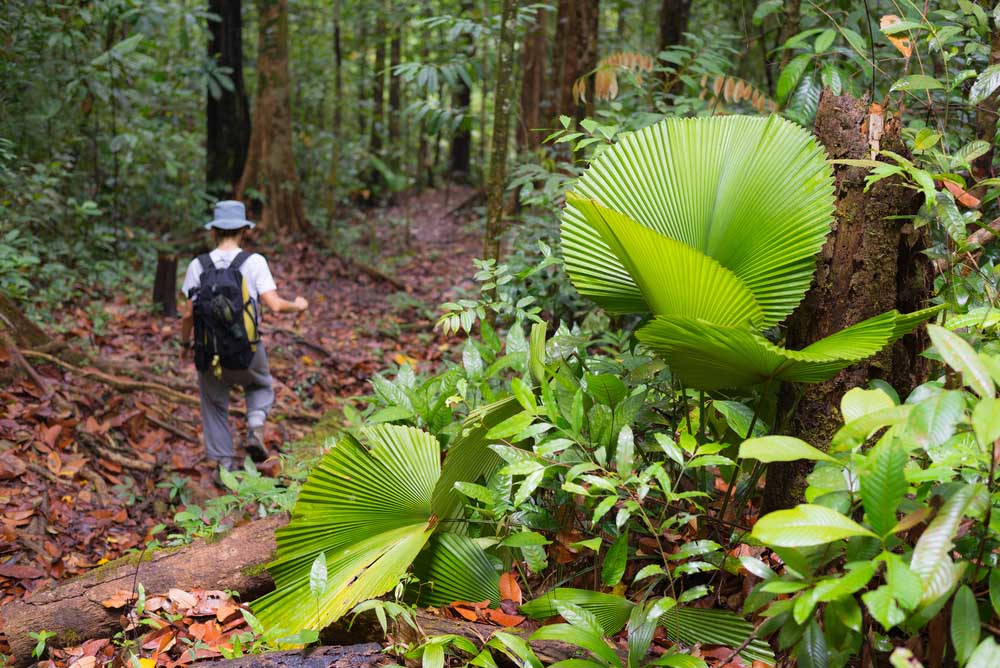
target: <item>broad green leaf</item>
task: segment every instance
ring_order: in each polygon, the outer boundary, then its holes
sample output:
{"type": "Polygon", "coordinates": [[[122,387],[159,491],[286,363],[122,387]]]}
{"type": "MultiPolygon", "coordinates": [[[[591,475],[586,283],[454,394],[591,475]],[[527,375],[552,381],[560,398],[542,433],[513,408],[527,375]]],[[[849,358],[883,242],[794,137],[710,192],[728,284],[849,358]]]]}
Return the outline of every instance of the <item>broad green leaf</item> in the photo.
{"type": "Polygon", "coordinates": [[[811,620],[806,627],[805,632],[796,649],[797,664],[798,668],[828,668],[829,654],[824,634],[815,620],[811,620]]]}
{"type": "Polygon", "coordinates": [[[866,415],[893,407],[895,403],[890,396],[880,389],[851,388],[841,399],[840,407],[845,423],[858,419],[866,415]]]}
{"type": "Polygon", "coordinates": [[[982,364],[972,346],[957,334],[937,325],[929,324],[927,328],[931,339],[937,351],[949,366],[962,373],[965,383],[982,398],[994,397],[994,383],[988,371],[982,364]]]}
{"type": "Polygon", "coordinates": [[[1000,664],[1000,645],[991,637],[986,637],[976,648],[965,667],[968,668],[994,668],[1000,664]]]}
{"type": "MultiPolygon", "coordinates": [[[[810,285],[815,259],[830,228],[833,205],[833,176],[824,154],[808,131],[780,118],[730,116],[692,119],[668,119],[625,136],[596,159],[578,181],[573,194],[617,212],[624,217],[710,257],[745,284],[764,313],[764,327],[780,323],[799,302],[810,285]]],[[[563,212],[561,232],[567,271],[577,289],[614,312],[642,312],[648,310],[637,283],[571,198],[563,212]]],[[[716,293],[715,299],[721,301],[726,296],[716,293]]]]}
{"type": "Polygon", "coordinates": [[[616,469],[621,477],[627,479],[632,475],[634,467],[634,457],[635,449],[633,432],[630,427],[626,425],[620,431],[618,435],[615,455],[616,469]]]}
{"type": "Polygon", "coordinates": [[[923,587],[921,579],[912,571],[898,554],[888,553],[886,557],[886,576],[887,586],[891,595],[904,610],[913,610],[922,601],[923,587]]]}
{"type": "Polygon", "coordinates": [[[527,411],[522,411],[491,428],[486,434],[486,438],[490,440],[502,440],[511,438],[532,424],[535,418],[534,413],[527,411]]]}
{"type": "Polygon", "coordinates": [[[790,461],[807,460],[836,462],[837,460],[820,450],[797,438],[785,436],[772,435],[744,440],[740,447],[739,456],[745,459],[754,459],[766,463],[781,461],[785,462],[790,461]]]}
{"type": "Polygon", "coordinates": [[[980,445],[988,449],[1000,436],[1000,399],[990,397],[979,402],[973,411],[972,424],[980,445]]]}
{"type": "Polygon", "coordinates": [[[613,586],[619,583],[624,573],[627,561],[628,551],[628,532],[624,531],[618,536],[606,554],[602,565],[601,574],[602,583],[606,586],[613,586]]]}
{"type": "Polygon", "coordinates": [[[861,495],[867,520],[876,534],[883,536],[889,533],[897,523],[896,511],[908,488],[904,470],[908,459],[905,449],[893,440],[885,440],[869,456],[870,467],[860,476],[861,495]]]}
{"type": "Polygon", "coordinates": [[[875,536],[870,531],[859,525],[849,518],[826,507],[808,504],[801,504],[795,508],[773,512],[759,519],[753,528],[752,535],[765,544],[787,547],[799,547],[824,544],[853,536],[875,536]]]}
{"type": "Polygon", "coordinates": [[[959,391],[944,391],[921,400],[914,405],[907,422],[907,431],[919,445],[925,449],[939,445],[947,441],[955,432],[956,426],[964,418],[965,402],[963,393],[959,391]]]}
{"type": "Polygon", "coordinates": [[[309,585],[311,594],[317,598],[321,597],[327,588],[328,573],[325,553],[320,552],[316,557],[311,567],[309,585]]]}
{"type": "Polygon", "coordinates": [[[928,602],[948,589],[954,576],[954,569],[950,556],[954,537],[961,521],[968,514],[974,514],[982,504],[980,497],[982,489],[979,485],[966,484],[959,488],[941,508],[917,541],[911,558],[910,569],[923,580],[925,590],[924,603],[928,602]]]}
{"type": "Polygon", "coordinates": [[[422,654],[422,668],[443,668],[444,664],[444,647],[442,643],[432,643],[425,644],[422,654]]]}
{"type": "Polygon", "coordinates": [[[975,596],[970,588],[966,585],[962,585],[955,594],[952,605],[951,623],[950,627],[952,644],[955,650],[956,658],[960,666],[965,665],[975,650],[980,638],[980,626],[981,622],[975,596]]]}
{"type": "Polygon", "coordinates": [[[780,74],[776,88],[776,100],[779,105],[783,105],[787,100],[790,94],[794,91],[806,69],[813,59],[813,54],[800,54],[790,60],[780,74]]]}
{"type": "Polygon", "coordinates": [[[894,82],[890,89],[890,92],[901,91],[915,91],[939,89],[944,88],[944,84],[937,79],[927,75],[913,74],[901,78],[894,82]]]}
{"type": "Polygon", "coordinates": [[[884,584],[875,590],[867,592],[862,595],[862,599],[873,618],[881,624],[884,629],[888,630],[903,622],[906,616],[892,596],[888,587],[884,584]]]}
{"type": "Polygon", "coordinates": [[[980,73],[970,89],[969,98],[970,105],[976,105],[992,95],[1000,86],[1000,65],[996,64],[989,66],[980,73]]]}
{"type": "Polygon", "coordinates": [[[874,576],[878,566],[872,562],[863,562],[850,570],[841,577],[824,579],[817,584],[812,594],[817,602],[828,602],[851,595],[865,587],[874,576]]]}
{"type": "Polygon", "coordinates": [[[761,25],[766,17],[780,10],[783,5],[783,0],[762,0],[756,7],[752,16],[752,23],[755,27],[761,25]]]}
{"type": "Polygon", "coordinates": [[[592,375],[588,374],[585,379],[588,393],[594,400],[612,408],[628,396],[628,391],[623,382],[617,377],[611,374],[592,375]]]}
{"type": "Polygon", "coordinates": [[[768,429],[763,420],[753,420],[754,410],[742,403],[734,401],[713,400],[712,405],[725,418],[728,425],[740,438],[746,438],[765,435],[768,429]],[[754,434],[748,434],[750,423],[754,423],[754,434]]]}
{"type": "Polygon", "coordinates": [[[555,640],[562,641],[581,648],[589,652],[609,666],[619,666],[619,660],[614,650],[608,645],[603,637],[580,627],[567,624],[554,624],[541,627],[531,635],[530,640],[555,640]]]}
{"type": "Polygon", "coordinates": [[[836,31],[832,29],[826,29],[817,36],[814,45],[814,51],[818,54],[827,50],[833,43],[836,37],[836,31]]]}
{"type": "Polygon", "coordinates": [[[990,570],[989,583],[989,594],[992,607],[995,613],[1000,617],[1000,568],[993,568],[990,570]]]}

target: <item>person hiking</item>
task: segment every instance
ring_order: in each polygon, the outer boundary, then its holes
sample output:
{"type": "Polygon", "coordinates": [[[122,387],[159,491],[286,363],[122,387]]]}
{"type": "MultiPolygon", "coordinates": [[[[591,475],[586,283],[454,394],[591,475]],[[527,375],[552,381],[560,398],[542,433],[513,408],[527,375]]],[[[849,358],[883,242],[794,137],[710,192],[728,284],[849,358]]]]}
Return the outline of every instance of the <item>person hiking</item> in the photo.
{"type": "Polygon", "coordinates": [[[237,457],[228,420],[230,390],[236,385],[243,386],[246,396],[246,436],[242,447],[254,462],[263,462],[268,456],[263,437],[264,423],[275,397],[265,348],[258,331],[260,302],[276,313],[305,311],[309,302],[300,295],[290,302],[280,297],[266,259],[261,254],[244,252],[241,245],[247,232],[255,226],[246,217],[244,205],[238,201],[220,201],[215,206],[214,219],[204,226],[214,232],[216,249],[193,260],[188,266],[182,288],[187,300],[181,326],[182,359],[187,359],[192,351],[197,366],[204,442],[207,457],[220,467],[230,470],[238,469],[243,457],[237,457]]]}

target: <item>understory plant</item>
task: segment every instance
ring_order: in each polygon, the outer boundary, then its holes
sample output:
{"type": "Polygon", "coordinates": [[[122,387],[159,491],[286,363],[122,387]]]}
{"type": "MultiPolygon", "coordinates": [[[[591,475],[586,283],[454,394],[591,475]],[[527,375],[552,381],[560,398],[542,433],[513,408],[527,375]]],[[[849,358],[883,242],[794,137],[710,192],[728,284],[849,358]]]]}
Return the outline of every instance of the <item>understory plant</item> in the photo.
{"type": "MultiPolygon", "coordinates": [[[[800,665],[844,666],[867,643],[876,651],[888,652],[917,635],[950,604],[949,646],[931,643],[919,651],[931,665],[953,665],[983,668],[1000,663],[1000,649],[987,631],[1000,611],[1000,568],[995,551],[1000,544],[1000,518],[995,512],[996,445],[1000,440],[1000,401],[995,392],[1000,379],[1000,358],[994,343],[977,350],[951,329],[928,325],[935,352],[949,365],[947,376],[919,385],[903,403],[881,389],[850,389],[840,405],[844,423],[825,452],[795,438],[773,436],[750,439],[741,445],[740,456],[765,462],[815,460],[804,504],[762,516],[750,536],[774,551],[785,565],[780,576],[758,558],[742,557],[746,569],[761,579],[745,602],[744,613],[760,613],[766,620],[758,630],[760,636],[775,634],[781,648],[794,648],[800,665]]],[[[958,318],[952,327],[968,322],[958,318]]]]}

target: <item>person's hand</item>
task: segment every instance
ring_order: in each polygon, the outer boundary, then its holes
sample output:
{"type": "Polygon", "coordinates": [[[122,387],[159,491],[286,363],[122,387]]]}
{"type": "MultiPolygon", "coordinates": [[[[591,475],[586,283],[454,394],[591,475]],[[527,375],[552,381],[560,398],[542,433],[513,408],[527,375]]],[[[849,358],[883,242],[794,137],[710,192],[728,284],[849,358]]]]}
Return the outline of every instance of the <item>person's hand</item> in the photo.
{"type": "Polygon", "coordinates": [[[298,295],[293,302],[293,306],[297,311],[302,312],[308,309],[309,303],[306,299],[298,295]]]}

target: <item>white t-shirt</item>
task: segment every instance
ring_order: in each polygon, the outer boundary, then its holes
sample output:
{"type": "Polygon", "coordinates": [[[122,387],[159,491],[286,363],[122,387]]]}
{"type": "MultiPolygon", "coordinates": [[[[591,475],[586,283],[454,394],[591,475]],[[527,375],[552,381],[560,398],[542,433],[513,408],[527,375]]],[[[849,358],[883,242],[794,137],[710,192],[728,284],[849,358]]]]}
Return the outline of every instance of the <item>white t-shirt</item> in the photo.
{"type": "MultiPolygon", "coordinates": [[[[259,302],[259,295],[277,289],[266,260],[262,255],[254,253],[247,258],[239,269],[246,281],[250,298],[255,302],[259,302]]],[[[196,257],[188,266],[181,290],[185,296],[189,296],[192,289],[200,286],[200,277],[203,269],[196,257]]],[[[217,268],[227,268],[242,249],[238,249],[222,250],[216,249],[210,252],[210,256],[217,268]]]]}

